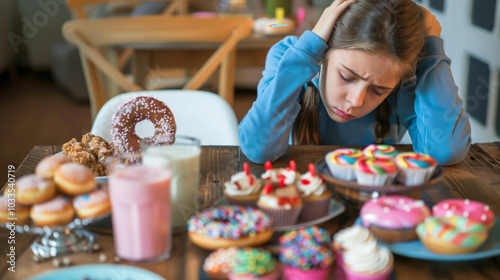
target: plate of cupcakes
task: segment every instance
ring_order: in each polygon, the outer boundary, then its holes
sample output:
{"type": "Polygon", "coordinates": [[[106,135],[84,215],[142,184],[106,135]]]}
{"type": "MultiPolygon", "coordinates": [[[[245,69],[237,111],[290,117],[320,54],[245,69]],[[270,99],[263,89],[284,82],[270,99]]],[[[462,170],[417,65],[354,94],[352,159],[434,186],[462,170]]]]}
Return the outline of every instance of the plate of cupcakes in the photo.
{"type": "Polygon", "coordinates": [[[443,177],[443,168],[437,165],[437,161],[429,155],[411,152],[398,152],[392,145],[370,144],[363,149],[349,148],[340,148],[327,153],[324,158],[319,159],[315,163],[316,168],[327,183],[332,186],[341,199],[355,206],[360,207],[368,200],[384,195],[399,194],[416,198],[420,198],[422,189],[427,188],[441,181],[443,177]]]}

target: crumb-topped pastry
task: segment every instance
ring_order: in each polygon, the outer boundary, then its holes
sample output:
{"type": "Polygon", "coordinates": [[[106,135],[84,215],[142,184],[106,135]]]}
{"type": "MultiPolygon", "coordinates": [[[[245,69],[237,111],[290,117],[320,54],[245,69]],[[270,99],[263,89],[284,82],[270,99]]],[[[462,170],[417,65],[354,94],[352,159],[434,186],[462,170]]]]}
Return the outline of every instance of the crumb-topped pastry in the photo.
{"type": "Polygon", "coordinates": [[[106,162],[109,157],[115,154],[115,150],[114,147],[101,137],[88,133],[82,136],[82,140],[80,143],[74,138],[64,144],[63,143],[62,151],[64,155],[71,157],[73,161],[87,166],[91,169],[95,176],[108,176],[108,171],[106,167],[106,162]]]}
{"type": "Polygon", "coordinates": [[[243,165],[243,171],[235,174],[231,176],[231,180],[224,183],[225,189],[224,194],[230,205],[231,204],[256,207],[260,192],[262,188],[262,182],[250,173],[250,169],[248,163],[244,162],[243,165]]]}
{"type": "Polygon", "coordinates": [[[325,181],[318,173],[313,163],[308,164],[309,171],[306,173],[301,175],[300,179],[297,183],[297,187],[304,206],[299,217],[299,220],[304,221],[310,221],[324,216],[328,214],[330,206],[330,201],[333,193],[327,189],[325,181]]]}
{"type": "Polygon", "coordinates": [[[257,209],[248,206],[224,205],[206,209],[193,215],[188,221],[188,235],[193,243],[203,248],[211,250],[236,246],[255,246],[260,245],[268,241],[272,236],[273,231],[271,218],[265,213],[257,209]]]}

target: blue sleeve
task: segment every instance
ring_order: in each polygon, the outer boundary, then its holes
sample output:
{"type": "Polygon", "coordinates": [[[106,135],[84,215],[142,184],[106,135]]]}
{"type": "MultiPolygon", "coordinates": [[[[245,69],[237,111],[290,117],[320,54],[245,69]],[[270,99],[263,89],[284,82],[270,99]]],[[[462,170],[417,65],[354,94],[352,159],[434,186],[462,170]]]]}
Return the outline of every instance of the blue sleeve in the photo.
{"type": "Polygon", "coordinates": [[[257,163],[263,163],[267,161],[273,161],[285,154],[289,144],[290,132],[296,117],[300,109],[300,105],[297,101],[298,97],[304,86],[308,82],[317,74],[320,68],[319,64],[326,50],[327,46],[320,37],[310,31],[305,31],[300,38],[289,36],[280,41],[270,49],[267,55],[265,69],[257,89],[257,99],[239,125],[239,133],[241,150],[251,160],[257,163]]]}
{"type": "Polygon", "coordinates": [[[465,157],[469,150],[471,143],[471,129],[468,116],[462,107],[463,103],[458,94],[458,90],[453,78],[450,66],[451,60],[444,54],[443,41],[440,37],[431,36],[426,39],[426,53],[417,66],[416,77],[416,83],[402,89],[398,94],[398,116],[403,125],[407,128],[413,144],[414,151],[431,155],[437,160],[439,165],[449,165],[457,163],[465,157]]]}

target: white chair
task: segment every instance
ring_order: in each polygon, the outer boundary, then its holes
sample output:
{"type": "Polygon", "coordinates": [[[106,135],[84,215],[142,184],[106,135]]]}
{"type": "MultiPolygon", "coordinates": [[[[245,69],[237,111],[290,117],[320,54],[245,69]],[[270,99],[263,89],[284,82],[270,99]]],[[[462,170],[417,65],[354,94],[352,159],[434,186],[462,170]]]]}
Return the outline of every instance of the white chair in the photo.
{"type": "MultiPolygon", "coordinates": [[[[201,145],[239,145],[238,128],[238,120],[232,108],[223,98],[216,94],[211,92],[196,90],[160,90],[156,91],[142,91],[125,93],[114,97],[107,101],[96,116],[91,131],[92,134],[103,137],[108,142],[112,142],[111,127],[112,117],[120,106],[129,101],[139,96],[151,96],[166,103],[172,112],[176,121],[177,129],[176,135],[183,135],[195,137],[201,140],[201,145]]],[[[144,121],[136,125],[136,133],[142,137],[153,136],[153,127],[151,123],[144,121]]]]}

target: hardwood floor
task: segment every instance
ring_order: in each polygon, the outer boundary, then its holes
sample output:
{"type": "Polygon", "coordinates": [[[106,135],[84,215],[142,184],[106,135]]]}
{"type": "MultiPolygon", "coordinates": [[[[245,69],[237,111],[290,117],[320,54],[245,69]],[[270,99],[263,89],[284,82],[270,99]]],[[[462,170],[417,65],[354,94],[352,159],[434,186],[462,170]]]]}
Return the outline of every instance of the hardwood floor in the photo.
{"type": "MultiPolygon", "coordinates": [[[[11,79],[7,73],[0,76],[0,163],[0,168],[5,171],[2,176],[7,177],[7,167],[10,163],[17,168],[25,157],[35,145],[48,145],[57,144],[61,145],[72,138],[79,138],[91,129],[90,108],[88,103],[76,102],[62,89],[57,86],[52,79],[50,73],[38,73],[26,71],[18,72],[17,78],[11,79]]],[[[251,106],[256,97],[255,90],[237,90],[235,97],[235,111],[237,116],[240,121],[251,106]]]]}

